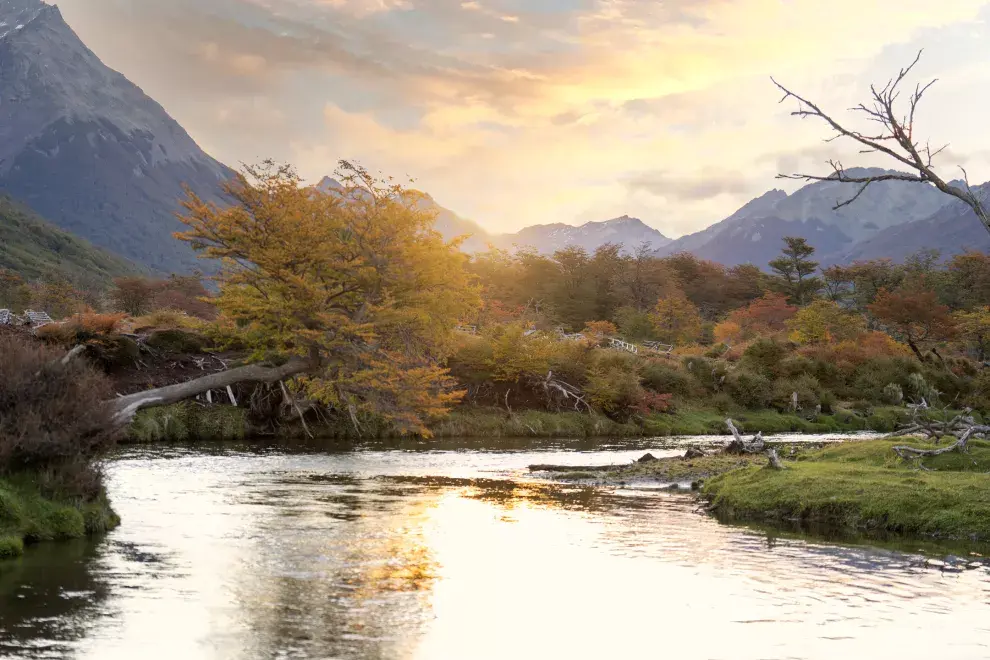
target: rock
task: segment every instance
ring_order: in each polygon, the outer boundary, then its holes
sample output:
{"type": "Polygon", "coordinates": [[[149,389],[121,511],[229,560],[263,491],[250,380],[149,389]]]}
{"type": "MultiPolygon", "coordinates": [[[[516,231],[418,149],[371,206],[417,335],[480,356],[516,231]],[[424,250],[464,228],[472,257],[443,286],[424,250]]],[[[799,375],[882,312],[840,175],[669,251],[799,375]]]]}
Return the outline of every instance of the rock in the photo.
{"type": "Polygon", "coordinates": [[[640,463],[645,463],[654,462],[658,460],[657,458],[650,453],[646,453],[635,462],[640,463]]]}
{"type": "Polygon", "coordinates": [[[699,449],[694,447],[689,447],[683,457],[685,459],[691,459],[703,457],[706,455],[703,451],[699,449]]]}

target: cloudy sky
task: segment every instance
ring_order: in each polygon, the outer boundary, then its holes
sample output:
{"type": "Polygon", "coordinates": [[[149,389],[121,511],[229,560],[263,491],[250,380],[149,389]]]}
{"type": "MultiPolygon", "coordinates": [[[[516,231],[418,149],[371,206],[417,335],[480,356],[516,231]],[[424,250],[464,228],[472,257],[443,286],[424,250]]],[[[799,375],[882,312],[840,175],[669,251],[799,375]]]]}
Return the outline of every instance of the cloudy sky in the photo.
{"type": "Polygon", "coordinates": [[[97,54],[159,101],[209,153],[232,166],[269,157],[293,163],[308,180],[332,173],[337,159],[349,158],[387,174],[411,177],[443,205],[493,231],[513,231],[532,223],[581,223],[630,213],[675,238],[722,219],[743,203],[773,187],[794,188],[773,178],[778,171],[825,171],[828,157],[845,155],[844,163],[865,162],[837,143],[824,144],[825,127],[788,116],[794,105],[780,103],[770,75],[840,114],[863,98],[871,82],[883,81],[925,47],[917,79],[937,78],[918,123],[933,142],[952,144],[941,161],[946,178],[955,178],[962,163],[976,180],[990,179],[990,139],[985,110],[990,104],[990,2],[982,0],[472,0],[62,0],[58,3],[69,22],[97,54]]]}

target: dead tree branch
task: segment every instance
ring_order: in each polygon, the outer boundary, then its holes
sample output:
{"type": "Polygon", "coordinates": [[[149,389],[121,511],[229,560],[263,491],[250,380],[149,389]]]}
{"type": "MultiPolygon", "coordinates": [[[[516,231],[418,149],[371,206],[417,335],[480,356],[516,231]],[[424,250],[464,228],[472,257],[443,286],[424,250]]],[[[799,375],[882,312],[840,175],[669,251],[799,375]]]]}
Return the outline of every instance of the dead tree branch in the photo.
{"type": "Polygon", "coordinates": [[[257,382],[272,383],[312,370],[312,364],[307,360],[293,359],[280,366],[250,365],[212,374],[186,382],[127,395],[110,402],[115,412],[114,420],[117,424],[124,425],[130,423],[137,412],[144,408],[167,405],[184,400],[214,389],[222,389],[227,386],[242,382],[257,382]]]}
{"type": "Polygon", "coordinates": [[[886,155],[909,172],[867,176],[851,176],[839,160],[829,160],[833,172],[824,176],[800,173],[790,174],[778,174],[778,178],[794,179],[808,181],[834,181],[858,184],[856,192],[848,199],[836,202],[835,210],[855,202],[871,184],[884,181],[903,181],[933,185],[939,190],[960,200],[972,209],[985,228],[990,232],[990,216],[984,204],[970,188],[966,171],[962,170],[966,181],[964,190],[952,185],[936,174],[933,161],[948,145],[933,149],[927,142],[922,146],[915,134],[915,120],[918,107],[924,95],[937,80],[933,80],[924,85],[918,84],[907,100],[907,109],[903,110],[900,103],[901,85],[920,60],[921,50],[913,62],[881,88],[871,84],[869,104],[860,104],[851,110],[860,114],[868,121],[879,125],[879,131],[874,134],[851,129],[840,123],[815,103],[799,95],[772,78],[773,84],[784,93],[781,103],[790,99],[797,101],[798,108],[790,114],[802,118],[811,117],[824,121],[835,134],[825,142],[847,137],[862,146],[860,153],[877,153],[886,155]]]}

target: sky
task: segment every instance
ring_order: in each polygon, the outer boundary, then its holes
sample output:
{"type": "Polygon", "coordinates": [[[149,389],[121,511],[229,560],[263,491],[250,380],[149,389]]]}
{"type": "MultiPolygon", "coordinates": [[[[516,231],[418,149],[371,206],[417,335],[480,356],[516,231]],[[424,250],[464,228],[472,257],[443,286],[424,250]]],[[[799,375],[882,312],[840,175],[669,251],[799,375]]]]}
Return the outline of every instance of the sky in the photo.
{"type": "Polygon", "coordinates": [[[827,159],[839,157],[846,166],[884,164],[840,142],[826,142],[827,126],[790,116],[795,104],[781,101],[770,75],[853,125],[863,125],[848,109],[868,97],[870,83],[884,82],[925,48],[913,80],[940,79],[925,98],[917,124],[933,145],[950,144],[937,163],[946,179],[957,178],[963,165],[974,182],[990,179],[990,139],[985,110],[990,104],[990,7],[988,0],[476,0],[63,0],[57,2],[68,22],[97,55],[157,99],[209,154],[234,167],[270,158],[293,164],[307,181],[332,174],[339,159],[350,159],[430,193],[440,204],[494,232],[512,232],[529,225],[556,222],[575,224],[629,214],[673,237],[701,230],[771,188],[795,189],[800,183],[774,179],[779,172],[828,173],[827,159]]]}

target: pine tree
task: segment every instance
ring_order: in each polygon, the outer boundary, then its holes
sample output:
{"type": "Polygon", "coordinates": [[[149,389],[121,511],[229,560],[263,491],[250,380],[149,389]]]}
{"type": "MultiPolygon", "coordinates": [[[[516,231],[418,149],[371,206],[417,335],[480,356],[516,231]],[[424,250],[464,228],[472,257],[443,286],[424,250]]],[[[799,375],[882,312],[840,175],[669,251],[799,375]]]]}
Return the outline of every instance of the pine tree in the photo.
{"type": "Polygon", "coordinates": [[[800,306],[807,304],[816,296],[823,286],[821,278],[814,276],[819,264],[809,258],[815,253],[815,248],[809,245],[805,239],[800,237],[784,237],[785,246],[782,252],[782,256],[770,262],[769,265],[775,274],[774,282],[775,288],[786,295],[791,303],[800,306]]]}

